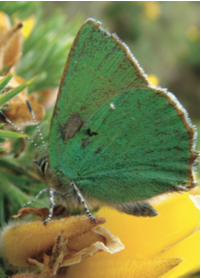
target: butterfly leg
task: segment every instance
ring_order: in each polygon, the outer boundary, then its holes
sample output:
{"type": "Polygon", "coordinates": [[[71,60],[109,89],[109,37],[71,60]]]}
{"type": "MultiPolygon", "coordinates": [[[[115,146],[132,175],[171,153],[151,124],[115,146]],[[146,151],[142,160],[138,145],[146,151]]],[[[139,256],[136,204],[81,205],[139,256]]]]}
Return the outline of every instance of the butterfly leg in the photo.
{"type": "Polygon", "coordinates": [[[36,201],[41,194],[44,193],[49,193],[49,189],[44,189],[42,190],[37,194],[33,200],[28,202],[21,206],[24,207],[25,207],[31,204],[32,203],[36,202],[36,201]]]}
{"type": "Polygon", "coordinates": [[[80,201],[83,205],[85,210],[89,217],[91,219],[96,223],[97,221],[96,220],[91,214],[87,206],[85,201],[76,185],[74,184],[76,183],[72,183],[70,184],[74,191],[78,197],[80,201]]]}
{"type": "Polygon", "coordinates": [[[44,222],[44,225],[46,225],[46,223],[50,221],[52,219],[54,204],[55,206],[54,201],[54,193],[57,193],[57,191],[56,191],[51,188],[50,188],[48,193],[49,193],[50,206],[49,213],[47,218],[44,222]]]}
{"type": "Polygon", "coordinates": [[[34,203],[42,193],[45,193],[49,195],[50,205],[50,207],[48,217],[44,222],[44,224],[45,224],[51,220],[53,214],[54,202],[54,194],[58,194],[59,193],[51,188],[50,189],[46,188],[48,189],[44,189],[39,192],[33,200],[26,203],[21,207],[25,207],[31,204],[32,203],[34,203]]]}

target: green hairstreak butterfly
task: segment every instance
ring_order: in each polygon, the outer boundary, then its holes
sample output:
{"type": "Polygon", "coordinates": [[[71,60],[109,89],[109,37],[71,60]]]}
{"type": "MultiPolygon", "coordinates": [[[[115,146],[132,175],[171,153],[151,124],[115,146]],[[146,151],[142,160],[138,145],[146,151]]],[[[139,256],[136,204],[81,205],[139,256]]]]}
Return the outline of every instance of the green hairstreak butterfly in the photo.
{"type": "Polygon", "coordinates": [[[47,221],[51,218],[53,205],[53,197],[66,206],[73,209],[83,205],[91,218],[93,218],[88,210],[103,205],[111,206],[122,212],[138,216],[154,216],[158,214],[149,202],[151,198],[166,193],[177,191],[184,191],[196,186],[193,169],[198,153],[194,150],[195,145],[196,133],[185,110],[178,101],[174,95],[162,89],[151,86],[143,71],[127,46],[116,35],[108,33],[101,28],[99,22],[89,18],[80,28],[72,46],[65,67],[52,119],[48,147],[48,156],[37,162],[40,174],[49,188],[42,191],[50,193],[51,207],[47,221]]]}

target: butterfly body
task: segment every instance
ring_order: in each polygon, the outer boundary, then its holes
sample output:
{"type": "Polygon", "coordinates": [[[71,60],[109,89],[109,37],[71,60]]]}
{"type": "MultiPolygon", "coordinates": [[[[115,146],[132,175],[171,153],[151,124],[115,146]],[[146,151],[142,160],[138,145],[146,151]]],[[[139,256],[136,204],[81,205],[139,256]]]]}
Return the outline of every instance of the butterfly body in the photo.
{"type": "Polygon", "coordinates": [[[174,96],[164,90],[152,87],[127,46],[118,39],[116,35],[112,35],[100,28],[100,23],[92,19],[88,19],[79,30],[72,47],[66,63],[52,120],[49,138],[49,151],[45,166],[39,161],[38,166],[39,171],[46,184],[55,190],[58,201],[68,207],[73,209],[82,205],[77,195],[78,192],[84,199],[90,209],[103,205],[108,205],[126,213],[141,216],[154,216],[158,214],[148,202],[152,198],[168,192],[188,190],[196,185],[192,167],[198,154],[194,149],[195,131],[189,120],[186,112],[174,96]]]}

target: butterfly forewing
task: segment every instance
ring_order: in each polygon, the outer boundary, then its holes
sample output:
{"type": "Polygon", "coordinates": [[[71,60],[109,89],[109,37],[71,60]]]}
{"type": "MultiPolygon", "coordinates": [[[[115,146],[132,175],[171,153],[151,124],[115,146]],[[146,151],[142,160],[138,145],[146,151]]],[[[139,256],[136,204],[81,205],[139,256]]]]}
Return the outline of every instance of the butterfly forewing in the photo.
{"type": "Polygon", "coordinates": [[[129,88],[145,86],[148,82],[142,71],[133,57],[126,45],[119,40],[115,35],[111,35],[100,28],[100,23],[89,18],[80,29],[76,37],[68,57],[61,83],[57,102],[52,120],[52,125],[49,140],[49,156],[50,164],[54,171],[59,171],[60,167],[60,160],[63,153],[71,138],[77,133],[90,116],[94,113],[109,99],[113,96],[129,88]],[[73,126],[74,130],[69,131],[73,126]]]}

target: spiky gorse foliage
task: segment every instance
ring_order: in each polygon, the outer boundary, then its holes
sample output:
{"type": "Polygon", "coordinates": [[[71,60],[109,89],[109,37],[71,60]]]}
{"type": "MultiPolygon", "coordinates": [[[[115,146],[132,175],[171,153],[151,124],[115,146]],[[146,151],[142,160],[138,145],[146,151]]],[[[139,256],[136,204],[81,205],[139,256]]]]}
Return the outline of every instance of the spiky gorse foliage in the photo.
{"type": "MultiPolygon", "coordinates": [[[[54,102],[56,90],[59,84],[68,52],[74,36],[80,24],[79,19],[75,20],[72,24],[67,25],[65,16],[60,12],[56,12],[50,19],[43,19],[41,12],[41,3],[27,2],[13,2],[12,5],[7,2],[2,2],[0,16],[0,109],[16,126],[20,127],[22,131],[27,133],[40,147],[41,143],[26,104],[26,98],[30,101],[38,123],[45,119],[41,124],[41,128],[46,142],[47,140],[52,109],[54,102]],[[34,82],[26,81],[35,78],[34,82]]],[[[16,213],[21,206],[28,201],[42,189],[44,185],[39,178],[33,171],[33,159],[38,157],[38,151],[32,144],[25,141],[26,136],[14,131],[12,126],[4,122],[2,117],[1,121],[0,140],[1,145],[0,164],[0,225],[2,225],[10,220],[12,215],[16,213]]],[[[46,202],[42,199],[36,206],[43,206],[46,202]]],[[[2,269],[2,278],[4,272],[2,269]]]]}
{"type": "MultiPolygon", "coordinates": [[[[7,92],[5,92],[7,87],[6,87],[11,79],[13,78],[13,75],[11,74],[6,76],[0,80],[0,94],[1,92],[0,99],[0,106],[2,109],[3,110],[5,105],[13,98],[29,85],[31,82],[29,81],[22,84],[12,89],[11,89],[7,92]]],[[[26,136],[24,135],[19,133],[3,130],[1,128],[0,133],[0,143],[2,143],[6,141],[6,138],[18,138],[26,136]]],[[[6,151],[6,149],[5,149],[0,146],[0,152],[6,151]]],[[[4,127],[4,123],[2,123],[1,122],[0,127],[4,127]]]]}
{"type": "Polygon", "coordinates": [[[74,37],[80,25],[80,18],[75,19],[72,23],[67,23],[66,17],[59,11],[57,11],[48,18],[42,17],[41,8],[42,3],[32,2],[20,2],[22,3],[14,2],[10,5],[6,2],[2,2],[1,6],[1,10],[6,13],[14,20],[18,19],[25,22],[29,19],[35,22],[34,26],[28,38],[25,38],[23,45],[23,51],[16,70],[16,74],[27,80],[32,78],[37,75],[40,75],[35,82],[29,86],[29,92],[55,87],[57,87],[59,84],[66,58],[74,37]]]}
{"type": "MultiPolygon", "coordinates": [[[[33,108],[37,121],[41,122],[45,115],[45,120],[41,123],[41,128],[46,142],[48,135],[49,125],[52,108],[54,103],[56,88],[58,87],[68,52],[74,36],[80,23],[78,18],[71,24],[66,24],[66,18],[58,11],[48,19],[44,19],[41,14],[41,4],[32,2],[15,2],[11,5],[6,2],[2,2],[0,17],[0,47],[1,51],[0,62],[0,71],[2,76],[1,89],[2,93],[8,92],[11,97],[14,89],[13,95],[20,92],[15,98],[8,98],[8,94],[2,94],[1,107],[8,118],[32,137],[38,145],[42,145],[39,137],[38,139],[36,128],[32,126],[33,122],[26,105],[26,99],[29,99],[33,108]],[[25,80],[29,80],[34,77],[38,77],[32,82],[26,83],[25,80]],[[5,77],[9,74],[13,72],[13,76],[5,77]],[[50,108],[46,112],[46,117],[44,108],[50,108]]],[[[22,204],[30,199],[30,192],[37,193],[43,186],[37,176],[30,170],[33,165],[33,159],[38,156],[36,147],[22,139],[9,141],[1,145],[1,149],[6,149],[7,154],[1,152],[0,169],[0,174],[2,179],[0,196],[1,200],[1,213],[0,222],[1,224],[8,220],[11,216],[22,204]],[[24,171],[20,165],[24,165],[24,171]],[[15,155],[16,159],[12,159],[15,155]]],[[[1,144],[8,137],[14,136],[6,131],[12,127],[8,125],[4,125],[4,130],[1,131],[1,144]]],[[[22,136],[15,133],[15,137],[22,136]]]]}

